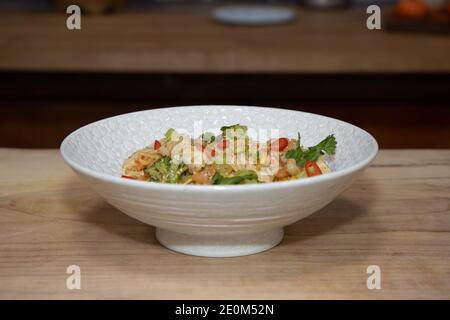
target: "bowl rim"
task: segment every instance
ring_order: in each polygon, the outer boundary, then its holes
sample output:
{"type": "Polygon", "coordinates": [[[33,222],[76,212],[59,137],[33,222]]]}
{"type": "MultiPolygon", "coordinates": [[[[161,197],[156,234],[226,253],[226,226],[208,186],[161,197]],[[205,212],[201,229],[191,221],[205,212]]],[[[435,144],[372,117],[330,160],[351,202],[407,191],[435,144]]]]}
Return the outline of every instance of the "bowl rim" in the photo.
{"type": "Polygon", "coordinates": [[[245,190],[265,190],[291,188],[293,187],[313,185],[332,180],[349,175],[362,169],[369,165],[375,158],[378,152],[379,148],[377,141],[372,135],[363,129],[345,121],[318,114],[296,110],[282,108],[238,105],[189,105],[185,106],[178,106],[149,109],[117,115],[92,122],[81,127],[71,133],[64,138],[60,146],[60,152],[66,163],[76,171],[92,178],[126,187],[132,187],[149,190],[195,192],[203,191],[212,192],[241,192],[245,190]],[[272,110],[279,110],[295,112],[317,116],[333,120],[356,128],[366,134],[372,142],[374,147],[370,155],[365,159],[339,171],[334,171],[326,174],[305,179],[299,179],[269,183],[234,185],[196,185],[174,184],[133,180],[100,172],[90,169],[78,164],[65,154],[64,149],[71,137],[86,128],[95,124],[117,118],[127,115],[143,113],[153,111],[172,109],[193,108],[208,108],[206,107],[229,108],[254,108],[272,110]]]}

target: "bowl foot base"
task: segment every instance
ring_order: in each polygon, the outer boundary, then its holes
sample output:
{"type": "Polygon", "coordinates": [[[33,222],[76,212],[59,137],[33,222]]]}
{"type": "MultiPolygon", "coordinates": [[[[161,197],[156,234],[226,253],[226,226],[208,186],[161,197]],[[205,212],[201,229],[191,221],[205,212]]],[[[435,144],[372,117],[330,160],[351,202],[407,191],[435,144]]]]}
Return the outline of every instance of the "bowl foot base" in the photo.
{"type": "Polygon", "coordinates": [[[259,233],[245,234],[215,235],[193,235],[174,232],[158,228],[156,230],[156,238],[162,245],[173,251],[190,255],[208,257],[228,257],[243,256],[258,253],[269,249],[281,242],[284,234],[283,228],[278,228],[265,231],[259,233]]]}

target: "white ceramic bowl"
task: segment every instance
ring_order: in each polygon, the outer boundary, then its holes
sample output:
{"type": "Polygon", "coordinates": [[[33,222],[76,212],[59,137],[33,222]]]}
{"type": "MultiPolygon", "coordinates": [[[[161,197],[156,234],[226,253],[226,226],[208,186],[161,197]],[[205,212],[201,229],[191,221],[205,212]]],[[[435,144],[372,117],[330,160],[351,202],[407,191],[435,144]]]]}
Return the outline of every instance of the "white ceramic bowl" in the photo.
{"type": "Polygon", "coordinates": [[[61,145],[61,153],[66,162],[96,191],[109,203],[133,218],[156,227],[156,236],[160,243],[175,251],[193,255],[213,257],[224,257],[246,255],[264,251],[278,244],[283,236],[283,227],[299,220],[326,206],[351,184],[354,179],[376,156],[378,149],[375,139],[364,130],[342,121],[318,115],[284,109],[238,106],[190,106],[158,109],[126,114],[102,120],[78,129],[67,137],[61,145]],[[281,136],[294,137],[301,133],[302,145],[309,146],[316,144],[329,134],[335,134],[338,145],[336,155],[330,164],[334,172],[312,178],[275,183],[223,186],[178,185],[135,181],[121,178],[121,167],[124,160],[133,152],[150,144],[153,140],[161,137],[169,127],[184,128],[193,132],[193,122],[200,120],[210,128],[239,123],[257,129],[278,128],[281,136]]]}

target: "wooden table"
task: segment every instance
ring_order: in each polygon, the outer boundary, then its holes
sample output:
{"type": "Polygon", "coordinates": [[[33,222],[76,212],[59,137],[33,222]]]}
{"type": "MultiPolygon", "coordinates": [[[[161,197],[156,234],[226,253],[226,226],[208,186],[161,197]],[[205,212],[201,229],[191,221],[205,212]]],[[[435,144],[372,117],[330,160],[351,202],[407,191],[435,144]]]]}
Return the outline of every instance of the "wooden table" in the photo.
{"type": "Polygon", "coordinates": [[[145,12],[126,12],[108,15],[82,16],[82,30],[70,31],[66,28],[67,15],[60,13],[0,13],[0,70],[42,71],[167,72],[234,73],[238,72],[277,73],[392,73],[431,72],[444,73],[450,71],[450,39],[444,35],[435,35],[386,32],[366,29],[366,6],[347,10],[326,11],[298,9],[298,20],[292,24],[262,27],[232,27],[212,22],[209,9],[187,12],[176,8],[172,10],[153,10],[145,12]]]}
{"type": "Polygon", "coordinates": [[[245,257],[219,259],[188,256],[172,252],[159,245],[154,238],[154,228],[133,220],[107,204],[78,179],[64,163],[57,150],[34,150],[0,149],[0,298],[102,298],[172,299],[177,298],[270,298],[303,299],[328,298],[382,299],[387,298],[427,298],[450,299],[450,150],[382,150],[374,163],[352,186],[330,205],[313,215],[286,228],[286,236],[280,245],[267,252],[245,257]],[[81,269],[81,290],[66,290],[66,268],[70,265],[79,265],[81,269]],[[381,290],[368,290],[366,286],[366,270],[369,265],[378,265],[381,269],[381,290]]]}

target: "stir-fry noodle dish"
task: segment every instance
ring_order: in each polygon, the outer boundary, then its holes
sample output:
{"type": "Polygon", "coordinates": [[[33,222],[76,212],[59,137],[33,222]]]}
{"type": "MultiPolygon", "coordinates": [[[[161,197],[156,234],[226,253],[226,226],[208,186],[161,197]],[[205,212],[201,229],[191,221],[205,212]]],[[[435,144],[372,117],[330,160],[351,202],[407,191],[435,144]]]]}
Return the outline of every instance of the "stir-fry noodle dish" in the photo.
{"type": "Polygon", "coordinates": [[[327,136],[315,146],[307,147],[301,145],[301,133],[294,138],[283,137],[270,139],[264,142],[255,141],[249,136],[247,126],[236,124],[220,128],[220,134],[216,135],[210,132],[206,132],[195,138],[170,128],[161,139],[152,141],[150,145],[131,154],[129,158],[124,161],[122,169],[122,178],[151,182],[180,184],[215,185],[230,185],[274,182],[309,178],[331,172],[328,162],[336,152],[336,140],[334,135],[327,136]]]}

